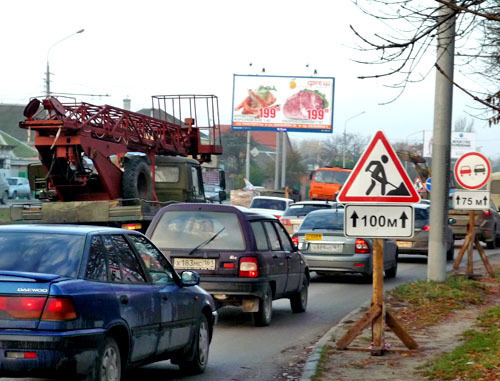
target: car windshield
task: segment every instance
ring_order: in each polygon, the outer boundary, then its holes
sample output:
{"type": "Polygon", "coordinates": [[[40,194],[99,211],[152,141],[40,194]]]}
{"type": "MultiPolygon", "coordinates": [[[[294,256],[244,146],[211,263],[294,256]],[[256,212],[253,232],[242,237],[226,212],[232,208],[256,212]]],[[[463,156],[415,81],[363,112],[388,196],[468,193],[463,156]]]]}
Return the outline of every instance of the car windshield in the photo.
{"type": "Polygon", "coordinates": [[[350,174],[349,172],[338,171],[324,170],[320,170],[316,172],[315,179],[313,179],[317,182],[337,184],[344,184],[350,174]]]}
{"type": "Polygon", "coordinates": [[[258,199],[254,198],[251,203],[250,208],[260,208],[267,209],[280,210],[284,211],[287,207],[287,201],[268,199],[258,199]]]}
{"type": "Polygon", "coordinates": [[[304,216],[313,211],[323,209],[328,209],[332,208],[332,205],[324,204],[300,204],[298,205],[292,205],[287,209],[283,215],[284,217],[287,216],[300,216],[298,217],[304,216]]]}
{"type": "Polygon", "coordinates": [[[204,188],[206,192],[215,192],[216,190],[216,186],[207,185],[206,184],[204,188]]]}
{"type": "Polygon", "coordinates": [[[159,247],[163,249],[192,249],[219,233],[215,239],[203,246],[202,250],[245,250],[245,244],[240,223],[236,214],[224,212],[192,211],[170,211],[163,214],[156,227],[152,235],[151,240],[159,247]]]}
{"type": "Polygon", "coordinates": [[[0,232],[0,270],[56,274],[62,276],[76,278],[83,252],[85,240],[85,236],[78,235],[47,233],[23,232],[0,232]]]}
{"type": "Polygon", "coordinates": [[[317,213],[309,214],[304,220],[299,229],[299,231],[308,230],[319,230],[321,229],[339,231],[343,231],[344,227],[344,210],[336,210],[329,213],[317,213]]]}
{"type": "Polygon", "coordinates": [[[15,185],[17,184],[17,180],[16,179],[8,178],[7,177],[7,181],[9,185],[15,185]]]}

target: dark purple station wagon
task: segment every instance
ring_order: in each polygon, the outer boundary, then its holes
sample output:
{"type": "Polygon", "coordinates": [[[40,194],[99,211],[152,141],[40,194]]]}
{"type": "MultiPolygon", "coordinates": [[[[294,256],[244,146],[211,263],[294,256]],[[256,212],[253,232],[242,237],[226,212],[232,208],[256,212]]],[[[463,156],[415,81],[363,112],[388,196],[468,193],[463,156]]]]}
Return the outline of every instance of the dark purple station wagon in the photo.
{"type": "Polygon", "coordinates": [[[293,313],[306,311],[309,280],[309,272],[305,259],[292,242],[287,232],[275,217],[253,212],[248,209],[225,205],[180,203],[167,206],[159,211],[145,233],[152,241],[171,261],[177,271],[188,270],[196,270],[202,279],[200,285],[213,296],[218,306],[230,305],[242,307],[243,311],[252,313],[255,325],[265,326],[270,324],[272,315],[272,300],[289,297],[293,313]]]}

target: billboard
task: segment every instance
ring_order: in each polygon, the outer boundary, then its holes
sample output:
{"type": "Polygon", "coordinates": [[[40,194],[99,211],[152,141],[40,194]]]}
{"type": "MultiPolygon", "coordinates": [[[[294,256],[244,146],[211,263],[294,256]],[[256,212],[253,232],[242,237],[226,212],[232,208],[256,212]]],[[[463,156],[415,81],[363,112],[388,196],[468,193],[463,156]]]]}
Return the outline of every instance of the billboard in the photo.
{"type": "MultiPolygon", "coordinates": [[[[451,146],[450,159],[458,159],[466,153],[476,151],[476,134],[472,132],[459,132],[453,131],[451,134],[451,146]]],[[[432,157],[433,131],[424,130],[423,155],[425,157],[432,157]]]]}
{"type": "Polygon", "coordinates": [[[335,79],[331,77],[319,77],[255,75],[243,75],[235,74],[233,78],[232,130],[254,130],[327,133],[333,133],[333,112],[335,79]]]}

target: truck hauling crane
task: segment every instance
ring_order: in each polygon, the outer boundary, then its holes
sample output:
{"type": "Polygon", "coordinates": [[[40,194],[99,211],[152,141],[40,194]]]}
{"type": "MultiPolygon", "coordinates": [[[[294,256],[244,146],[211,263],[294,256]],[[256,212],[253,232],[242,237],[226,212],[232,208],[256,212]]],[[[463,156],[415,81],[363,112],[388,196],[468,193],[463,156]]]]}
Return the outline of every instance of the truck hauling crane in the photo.
{"type": "Polygon", "coordinates": [[[31,187],[41,201],[41,205],[27,204],[13,205],[0,211],[0,223],[52,223],[101,224],[115,226],[123,226],[145,230],[157,210],[172,201],[205,202],[200,163],[209,162],[212,155],[218,155],[222,153],[219,123],[218,98],[212,95],[163,95],[152,97],[152,117],[107,105],[97,106],[86,103],[63,103],[53,96],[41,101],[35,98],[30,101],[24,111],[25,119],[19,126],[28,130],[28,135],[35,133],[35,147],[38,151],[41,163],[31,165],[28,169],[31,187]]]}

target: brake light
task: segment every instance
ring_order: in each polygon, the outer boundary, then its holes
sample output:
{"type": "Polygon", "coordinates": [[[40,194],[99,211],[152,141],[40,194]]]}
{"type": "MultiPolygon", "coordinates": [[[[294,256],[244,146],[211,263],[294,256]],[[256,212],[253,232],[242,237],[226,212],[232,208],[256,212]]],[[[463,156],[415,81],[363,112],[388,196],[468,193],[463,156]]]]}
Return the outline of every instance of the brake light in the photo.
{"type": "Polygon", "coordinates": [[[7,312],[11,316],[16,319],[39,319],[42,313],[43,308],[46,300],[46,296],[40,297],[30,297],[26,296],[16,297],[0,297],[0,310],[7,312]]]}
{"type": "Polygon", "coordinates": [[[65,297],[64,298],[58,297],[52,297],[48,299],[41,319],[44,320],[54,321],[69,320],[75,319],[77,317],[75,308],[72,299],[65,297]]]}
{"type": "Polygon", "coordinates": [[[291,238],[293,243],[298,247],[299,243],[299,238],[296,236],[295,236],[291,238]]]}
{"type": "Polygon", "coordinates": [[[360,254],[370,253],[370,249],[367,243],[364,239],[358,238],[357,238],[355,242],[355,253],[360,254]]]}
{"type": "Polygon", "coordinates": [[[422,231],[430,231],[430,225],[426,225],[422,227],[422,231]]]}
{"type": "Polygon", "coordinates": [[[253,257],[243,257],[240,259],[239,276],[241,277],[245,277],[254,278],[258,277],[258,262],[257,258],[253,257]]]}
{"type": "Polygon", "coordinates": [[[482,213],[484,213],[484,216],[490,216],[491,215],[491,211],[490,210],[486,210],[482,213]]]}
{"type": "Polygon", "coordinates": [[[280,220],[281,216],[282,215],[274,215],[274,217],[278,219],[279,220],[280,220]]]}
{"type": "Polygon", "coordinates": [[[291,222],[290,219],[286,218],[281,218],[280,221],[284,226],[291,226],[291,222]]]}

